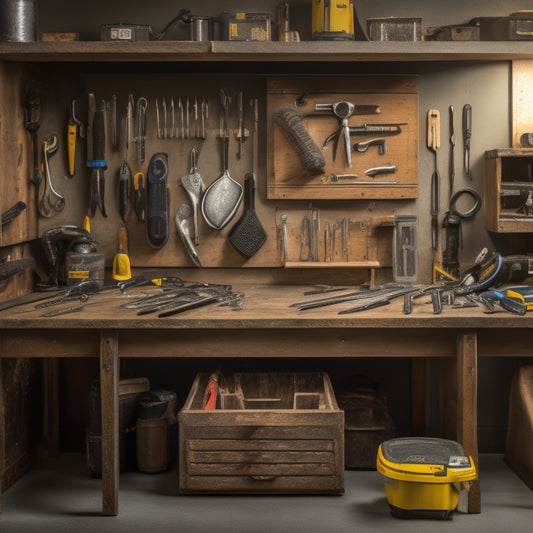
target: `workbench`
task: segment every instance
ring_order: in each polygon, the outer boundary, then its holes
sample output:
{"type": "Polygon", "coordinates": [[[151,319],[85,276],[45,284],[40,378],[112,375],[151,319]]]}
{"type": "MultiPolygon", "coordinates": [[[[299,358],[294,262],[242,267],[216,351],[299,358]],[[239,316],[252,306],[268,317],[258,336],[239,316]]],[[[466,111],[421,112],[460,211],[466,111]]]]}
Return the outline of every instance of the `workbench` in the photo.
{"type": "MultiPolygon", "coordinates": [[[[339,315],[338,311],[353,306],[351,302],[301,312],[289,305],[310,298],[302,295],[309,286],[272,284],[268,285],[233,283],[233,291],[245,293],[244,305],[239,311],[215,304],[166,318],[159,318],[155,315],[137,316],[137,310],[119,308],[134,292],[122,294],[116,289],[91,296],[82,312],[47,318],[42,317],[43,310],[29,310],[26,304],[24,314],[11,309],[0,312],[0,353],[2,357],[70,358],[83,357],[99,357],[100,365],[102,411],[103,515],[118,515],[119,481],[119,431],[118,408],[119,357],[165,358],[170,357],[205,358],[313,358],[402,357],[417,358],[438,357],[446,361],[447,369],[441,377],[444,395],[444,416],[449,416],[455,426],[455,437],[478,465],[477,434],[477,362],[479,356],[531,356],[529,346],[533,338],[533,319],[532,315],[521,317],[504,312],[484,314],[480,308],[445,309],[436,316],[425,298],[416,299],[412,314],[404,315],[402,297],[386,306],[353,314],[339,315]]],[[[479,513],[481,509],[479,483],[475,481],[469,493],[468,512],[479,513]]],[[[5,463],[0,455],[0,465],[5,463]]]]}

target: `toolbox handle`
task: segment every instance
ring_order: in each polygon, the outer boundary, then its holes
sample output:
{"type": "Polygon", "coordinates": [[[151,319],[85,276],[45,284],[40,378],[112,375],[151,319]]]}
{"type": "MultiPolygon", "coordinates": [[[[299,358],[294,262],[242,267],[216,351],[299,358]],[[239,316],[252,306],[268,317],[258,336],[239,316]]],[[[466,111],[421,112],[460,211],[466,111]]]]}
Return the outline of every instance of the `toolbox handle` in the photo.
{"type": "Polygon", "coordinates": [[[250,478],[257,481],[273,481],[278,476],[270,475],[251,475],[250,478]]]}

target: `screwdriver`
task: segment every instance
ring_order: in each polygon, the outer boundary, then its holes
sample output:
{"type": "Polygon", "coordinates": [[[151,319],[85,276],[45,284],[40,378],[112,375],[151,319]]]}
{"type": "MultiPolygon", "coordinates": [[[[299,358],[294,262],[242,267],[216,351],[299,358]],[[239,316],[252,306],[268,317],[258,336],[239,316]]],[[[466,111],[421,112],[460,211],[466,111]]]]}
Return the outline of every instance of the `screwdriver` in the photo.
{"type": "Polygon", "coordinates": [[[75,99],[71,102],[69,118],[67,129],[68,153],[69,176],[72,177],[75,175],[75,160],[76,146],[78,131],[79,129],[79,136],[84,138],[81,120],[78,120],[75,113],[76,103],[75,99]]]}
{"type": "Polygon", "coordinates": [[[437,151],[440,146],[440,112],[435,109],[430,109],[427,114],[427,146],[434,154],[434,170],[431,179],[431,227],[432,249],[437,251],[439,244],[439,230],[438,225],[439,203],[439,177],[437,159],[437,151]]]}

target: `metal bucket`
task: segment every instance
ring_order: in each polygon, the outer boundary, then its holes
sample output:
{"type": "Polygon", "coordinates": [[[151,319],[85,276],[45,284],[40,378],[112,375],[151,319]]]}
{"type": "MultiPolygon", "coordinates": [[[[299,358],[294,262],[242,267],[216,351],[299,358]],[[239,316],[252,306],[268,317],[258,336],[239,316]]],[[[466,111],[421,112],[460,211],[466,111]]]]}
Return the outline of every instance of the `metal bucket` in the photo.
{"type": "Polygon", "coordinates": [[[0,0],[0,42],[8,41],[19,42],[33,42],[38,40],[37,1],[38,0],[0,0]]]}

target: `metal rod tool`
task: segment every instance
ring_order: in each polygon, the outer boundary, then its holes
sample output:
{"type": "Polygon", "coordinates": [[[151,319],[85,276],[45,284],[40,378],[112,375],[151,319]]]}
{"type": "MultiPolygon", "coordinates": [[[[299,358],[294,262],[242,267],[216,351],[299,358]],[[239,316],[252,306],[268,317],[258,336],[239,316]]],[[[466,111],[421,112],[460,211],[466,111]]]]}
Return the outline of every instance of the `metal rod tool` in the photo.
{"type": "Polygon", "coordinates": [[[440,180],[438,170],[437,152],[440,145],[440,112],[435,109],[429,109],[427,116],[427,147],[434,153],[434,170],[431,179],[431,227],[432,249],[437,251],[439,243],[439,228],[438,224],[439,204],[439,194],[440,180]]]}
{"type": "Polygon", "coordinates": [[[470,164],[471,139],[472,133],[472,108],[470,104],[465,104],[463,108],[463,131],[464,153],[464,171],[467,177],[472,178],[470,164]]]}
{"type": "Polygon", "coordinates": [[[455,170],[455,137],[454,114],[454,106],[450,105],[448,109],[449,111],[449,130],[450,134],[449,141],[450,146],[449,159],[449,197],[451,197],[453,193],[454,186],[455,170]]]}

